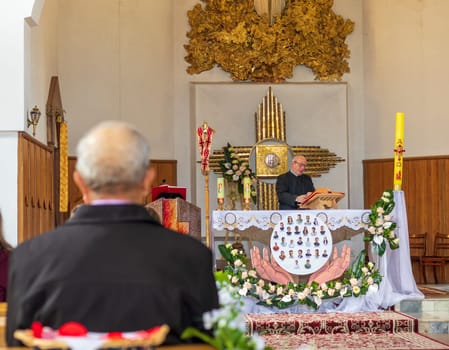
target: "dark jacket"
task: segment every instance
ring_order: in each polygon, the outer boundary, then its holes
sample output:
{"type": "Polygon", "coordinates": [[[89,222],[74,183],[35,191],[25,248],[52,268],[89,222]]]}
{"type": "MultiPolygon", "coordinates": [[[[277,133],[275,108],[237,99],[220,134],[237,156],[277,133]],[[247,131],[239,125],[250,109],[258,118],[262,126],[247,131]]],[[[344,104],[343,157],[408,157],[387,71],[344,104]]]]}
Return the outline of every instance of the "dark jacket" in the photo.
{"type": "Polygon", "coordinates": [[[19,344],[13,339],[13,332],[17,329],[27,329],[35,319],[52,328],[57,328],[67,321],[76,321],[85,325],[89,331],[101,332],[114,331],[136,331],[167,323],[172,328],[165,344],[181,343],[180,335],[187,326],[201,327],[202,313],[218,307],[218,298],[213,272],[212,254],[210,250],[194,238],[171,231],[154,222],[143,207],[136,205],[107,205],[95,206],[87,205],[79,208],[72,219],[55,230],[21,244],[11,253],[8,294],[7,333],[7,345],[19,344]]]}
{"type": "Polygon", "coordinates": [[[298,209],[298,203],[296,203],[296,197],[310,192],[314,192],[315,190],[311,177],[307,174],[303,174],[299,176],[294,175],[290,170],[289,172],[279,175],[276,182],[276,192],[278,197],[280,210],[287,210],[298,209]]]}

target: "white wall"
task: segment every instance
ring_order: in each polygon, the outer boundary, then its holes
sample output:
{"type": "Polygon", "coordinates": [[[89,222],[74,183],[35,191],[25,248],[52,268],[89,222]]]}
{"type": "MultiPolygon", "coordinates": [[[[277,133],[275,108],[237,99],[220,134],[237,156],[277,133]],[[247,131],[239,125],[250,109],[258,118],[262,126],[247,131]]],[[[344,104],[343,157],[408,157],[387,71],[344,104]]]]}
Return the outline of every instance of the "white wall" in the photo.
{"type": "MultiPolygon", "coordinates": [[[[449,50],[447,34],[449,30],[449,22],[446,17],[449,12],[449,0],[364,0],[365,33],[364,37],[365,59],[365,113],[366,119],[365,140],[366,158],[393,157],[395,118],[395,113],[401,111],[405,113],[405,157],[445,154],[449,154],[449,144],[447,140],[447,131],[449,127],[449,115],[447,104],[449,97],[448,83],[449,79],[449,68],[447,61],[449,50]]],[[[425,178],[426,183],[430,180],[425,178]]]]}
{"type": "Polygon", "coordinates": [[[18,188],[17,184],[18,168],[17,158],[18,140],[17,132],[0,132],[0,150],[3,150],[1,154],[2,164],[3,171],[0,174],[1,191],[0,202],[0,209],[3,219],[3,228],[6,240],[13,245],[17,244],[17,227],[18,221],[17,198],[18,188]]]}
{"type": "Polygon", "coordinates": [[[150,141],[152,148],[152,157],[160,159],[174,159],[174,147],[171,135],[174,129],[172,104],[173,100],[172,45],[172,1],[124,0],[72,0],[59,2],[59,17],[65,20],[59,22],[58,49],[58,59],[60,82],[62,97],[69,125],[69,150],[72,155],[77,142],[82,134],[92,126],[102,120],[113,119],[126,120],[137,125],[150,141]]]}

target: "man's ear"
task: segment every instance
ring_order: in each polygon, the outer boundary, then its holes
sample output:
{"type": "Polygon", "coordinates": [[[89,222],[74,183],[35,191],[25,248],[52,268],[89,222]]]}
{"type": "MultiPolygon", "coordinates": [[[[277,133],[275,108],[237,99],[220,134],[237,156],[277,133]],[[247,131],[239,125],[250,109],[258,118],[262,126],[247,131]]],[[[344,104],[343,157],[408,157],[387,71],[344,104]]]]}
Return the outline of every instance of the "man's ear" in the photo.
{"type": "Polygon", "coordinates": [[[88,188],[85,183],[81,176],[77,170],[75,170],[73,174],[73,178],[75,183],[79,189],[82,195],[84,203],[87,204],[89,203],[88,188]]]}
{"type": "Polygon", "coordinates": [[[145,192],[145,196],[146,194],[147,196],[150,191],[152,183],[153,183],[156,176],[156,172],[155,170],[151,165],[146,171],[145,176],[143,182],[143,188],[145,192]]]}

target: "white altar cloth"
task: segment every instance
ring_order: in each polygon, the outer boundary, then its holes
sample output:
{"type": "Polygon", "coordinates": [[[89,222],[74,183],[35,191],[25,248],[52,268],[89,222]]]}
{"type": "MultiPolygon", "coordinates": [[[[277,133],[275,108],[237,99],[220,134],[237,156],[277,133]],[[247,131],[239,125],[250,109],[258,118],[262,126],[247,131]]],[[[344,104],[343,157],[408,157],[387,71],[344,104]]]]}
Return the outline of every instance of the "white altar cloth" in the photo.
{"type": "Polygon", "coordinates": [[[328,227],[332,231],[340,228],[344,226],[348,227],[354,230],[358,230],[364,228],[364,224],[369,222],[369,210],[349,210],[332,209],[328,210],[299,210],[289,211],[289,210],[275,211],[213,211],[212,216],[212,225],[213,229],[218,231],[231,230],[244,230],[254,226],[263,230],[273,229],[281,218],[289,215],[294,216],[298,214],[318,216],[328,227]]]}
{"type": "MultiPolygon", "coordinates": [[[[394,191],[395,207],[392,213],[392,218],[397,224],[397,235],[400,240],[398,249],[392,250],[388,247],[386,253],[381,257],[370,255],[371,261],[375,262],[383,277],[377,293],[370,293],[364,296],[324,300],[317,312],[348,312],[375,311],[392,306],[403,300],[423,299],[424,295],[418,289],[413,275],[410,258],[409,239],[404,191],[394,191]]],[[[369,220],[369,210],[309,210],[305,211],[213,211],[212,225],[215,230],[244,230],[254,226],[264,230],[272,229],[284,215],[295,215],[299,213],[315,215],[321,218],[328,226],[331,231],[336,230],[344,226],[357,230],[361,229],[369,220]]],[[[310,308],[300,305],[294,305],[286,309],[271,308],[259,305],[253,298],[244,297],[245,313],[295,313],[314,312],[310,308]]]]}

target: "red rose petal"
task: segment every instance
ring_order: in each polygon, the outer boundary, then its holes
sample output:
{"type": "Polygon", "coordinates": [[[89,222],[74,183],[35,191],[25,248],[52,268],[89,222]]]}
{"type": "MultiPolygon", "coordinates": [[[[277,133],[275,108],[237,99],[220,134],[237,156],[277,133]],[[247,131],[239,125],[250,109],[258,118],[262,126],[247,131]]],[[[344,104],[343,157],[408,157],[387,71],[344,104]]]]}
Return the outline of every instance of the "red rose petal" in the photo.
{"type": "Polygon", "coordinates": [[[106,336],[107,339],[124,339],[122,332],[109,332],[106,336]]]}
{"type": "Polygon", "coordinates": [[[59,335],[64,336],[85,336],[88,332],[87,328],[83,325],[77,322],[68,322],[64,324],[58,329],[58,331],[59,335]]]}
{"type": "Polygon", "coordinates": [[[39,321],[34,321],[31,326],[31,329],[34,337],[37,338],[42,338],[43,327],[42,323],[38,322],[39,321]]]}

